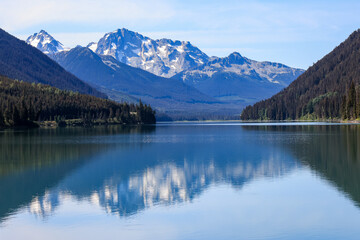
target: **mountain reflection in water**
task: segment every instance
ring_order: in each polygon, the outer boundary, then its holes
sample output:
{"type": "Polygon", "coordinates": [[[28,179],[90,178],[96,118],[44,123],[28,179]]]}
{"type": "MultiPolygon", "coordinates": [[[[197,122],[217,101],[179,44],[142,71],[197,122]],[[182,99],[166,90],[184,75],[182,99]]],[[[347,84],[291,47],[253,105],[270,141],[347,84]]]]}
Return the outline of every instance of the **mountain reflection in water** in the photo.
{"type": "Polygon", "coordinates": [[[2,145],[0,185],[0,196],[10,196],[10,199],[0,198],[0,218],[4,219],[18,208],[27,207],[30,212],[40,217],[46,217],[54,213],[63,200],[69,197],[78,201],[86,201],[100,206],[108,213],[124,216],[132,215],[158,204],[170,205],[192,201],[211,185],[223,183],[228,184],[239,190],[243,185],[257,179],[266,177],[270,180],[287,174],[291,171],[308,166],[350,196],[355,202],[359,203],[359,165],[357,148],[359,144],[359,127],[355,126],[201,126],[194,125],[174,126],[160,126],[153,128],[111,128],[107,127],[83,130],[39,130],[35,133],[25,132],[1,136],[2,145]],[[29,158],[17,156],[27,148],[29,158]]]}

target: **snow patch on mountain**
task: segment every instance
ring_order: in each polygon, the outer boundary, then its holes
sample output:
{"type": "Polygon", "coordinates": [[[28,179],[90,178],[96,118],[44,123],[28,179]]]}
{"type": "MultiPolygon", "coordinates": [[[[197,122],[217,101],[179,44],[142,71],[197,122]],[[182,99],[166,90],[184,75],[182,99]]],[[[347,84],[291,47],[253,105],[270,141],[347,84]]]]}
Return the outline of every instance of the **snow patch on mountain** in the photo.
{"type": "Polygon", "coordinates": [[[89,48],[98,54],[103,55],[108,55],[112,56],[123,63],[146,70],[160,76],[167,77],[171,77],[180,72],[186,70],[199,66],[208,61],[209,57],[204,53],[187,41],[175,41],[168,39],[164,39],[154,40],[135,32],[133,32],[123,28],[106,34],[101,38],[97,44],[89,44],[89,48]]]}
{"type": "MultiPolygon", "coordinates": [[[[105,34],[99,41],[88,44],[87,48],[100,55],[112,56],[119,61],[128,65],[142,69],[163,77],[175,77],[191,84],[211,78],[214,74],[223,73],[230,73],[262,80],[266,80],[272,83],[286,86],[300,74],[304,71],[303,70],[289,67],[282,64],[269,62],[259,62],[246,58],[235,52],[224,58],[213,57],[209,57],[199,49],[187,41],[180,41],[168,39],[163,39],[155,40],[124,28],[105,34]]],[[[37,48],[46,54],[54,54],[62,51],[67,50],[62,44],[45,31],[41,30],[28,38],[25,42],[37,48]]]]}
{"type": "Polygon", "coordinates": [[[64,47],[63,44],[56,40],[49,34],[46,31],[42,30],[38,33],[35,33],[27,38],[26,42],[32,46],[37,48],[46,54],[54,54],[65,50],[69,50],[69,48],[64,47]]]}
{"type": "Polygon", "coordinates": [[[96,51],[97,47],[97,43],[93,42],[92,42],[88,44],[87,47],[88,48],[94,52],[96,51]]]}
{"type": "Polygon", "coordinates": [[[200,66],[180,73],[175,77],[191,85],[195,85],[199,82],[211,78],[214,74],[231,73],[255,79],[268,81],[275,84],[278,84],[284,87],[288,86],[290,82],[297,78],[304,70],[289,67],[280,63],[264,62],[260,62],[243,57],[239,53],[235,52],[224,58],[215,58],[200,66]]]}

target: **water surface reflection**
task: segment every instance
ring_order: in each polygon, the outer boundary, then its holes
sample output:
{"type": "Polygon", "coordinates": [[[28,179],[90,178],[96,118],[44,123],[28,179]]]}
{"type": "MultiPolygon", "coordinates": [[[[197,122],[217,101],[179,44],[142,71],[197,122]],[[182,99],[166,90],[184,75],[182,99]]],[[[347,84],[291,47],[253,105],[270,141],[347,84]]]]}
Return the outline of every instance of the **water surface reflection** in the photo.
{"type": "Polygon", "coordinates": [[[85,201],[100,207],[106,212],[124,217],[136,214],[155,205],[169,206],[191,202],[198,197],[210,186],[225,183],[240,191],[245,184],[265,178],[271,181],[303,168],[310,168],[317,174],[328,180],[359,205],[360,199],[359,139],[360,128],[355,126],[228,126],[184,125],[180,126],[165,125],[151,128],[126,128],[110,127],[87,129],[38,130],[21,132],[1,132],[0,181],[0,196],[8,196],[0,198],[0,219],[4,221],[18,209],[28,208],[31,213],[42,218],[52,215],[65,199],[69,197],[79,202],[85,201]]]}

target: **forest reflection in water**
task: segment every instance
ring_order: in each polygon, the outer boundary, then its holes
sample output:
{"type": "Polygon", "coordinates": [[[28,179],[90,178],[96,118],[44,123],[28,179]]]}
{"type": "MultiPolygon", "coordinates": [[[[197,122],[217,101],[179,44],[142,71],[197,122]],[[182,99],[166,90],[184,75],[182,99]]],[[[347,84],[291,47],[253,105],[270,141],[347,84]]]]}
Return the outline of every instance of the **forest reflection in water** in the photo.
{"type": "Polygon", "coordinates": [[[0,132],[0,220],[14,212],[19,208],[26,206],[36,198],[44,196],[46,191],[56,186],[61,180],[66,178],[69,174],[85,164],[92,156],[108,150],[117,146],[126,145],[126,142],[113,142],[109,136],[134,134],[136,135],[153,131],[155,126],[138,126],[134,127],[112,126],[107,127],[89,128],[44,129],[20,130],[7,130],[0,132]]]}
{"type": "Polygon", "coordinates": [[[287,147],[295,157],[299,161],[306,165],[310,166],[318,175],[328,180],[341,191],[345,193],[355,202],[357,206],[360,206],[360,125],[323,125],[321,126],[295,126],[291,127],[277,126],[256,128],[256,131],[261,130],[272,131],[281,133],[285,132],[297,134],[303,134],[308,137],[306,141],[296,141],[296,143],[289,143],[287,147]]]}
{"type": "Polygon", "coordinates": [[[7,196],[0,198],[0,219],[4,220],[18,209],[25,207],[33,214],[43,217],[53,214],[66,196],[70,196],[78,201],[86,201],[102,207],[106,212],[125,217],[159,204],[164,205],[191,202],[210,186],[219,183],[226,183],[240,190],[245,184],[260,178],[275,179],[302,168],[310,167],[316,174],[326,179],[352,199],[358,206],[360,201],[360,184],[359,152],[360,128],[355,125],[342,125],[258,126],[250,125],[228,126],[185,125],[181,126],[161,125],[157,127],[104,127],[89,129],[58,129],[15,132],[2,132],[0,136],[1,146],[0,167],[0,196],[7,196]]]}

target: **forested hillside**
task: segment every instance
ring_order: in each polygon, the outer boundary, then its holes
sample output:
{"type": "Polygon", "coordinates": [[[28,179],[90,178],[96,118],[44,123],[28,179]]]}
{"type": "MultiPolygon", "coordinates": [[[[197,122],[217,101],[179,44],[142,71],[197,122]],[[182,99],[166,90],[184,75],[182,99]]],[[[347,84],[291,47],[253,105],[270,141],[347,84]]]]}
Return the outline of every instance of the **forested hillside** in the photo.
{"type": "Polygon", "coordinates": [[[144,105],[140,102],[138,105],[123,103],[118,103],[88,95],[85,95],[70,91],[61,90],[47,85],[23,82],[9,79],[9,78],[0,76],[0,127],[6,127],[26,125],[34,125],[34,122],[51,121],[64,122],[70,119],[82,119],[82,122],[91,124],[99,120],[106,123],[132,124],[155,123],[155,114],[150,106],[144,105]]]}
{"type": "Polygon", "coordinates": [[[33,82],[46,84],[65,90],[69,90],[76,91],[81,93],[94,95],[94,96],[106,98],[105,94],[101,93],[65,70],[59,65],[47,56],[37,49],[18,39],[1,29],[0,30],[0,75],[6,76],[12,79],[16,79],[28,82],[33,82]]]}
{"type": "Polygon", "coordinates": [[[354,119],[359,117],[360,111],[360,106],[356,108],[360,101],[358,87],[360,83],[360,29],[349,35],[349,38],[338,46],[330,53],[311,67],[290,85],[282,91],[269,99],[256,103],[255,105],[246,107],[242,113],[241,118],[244,120],[256,119],[265,120],[307,119],[324,119],[335,118],[354,119]]]}

